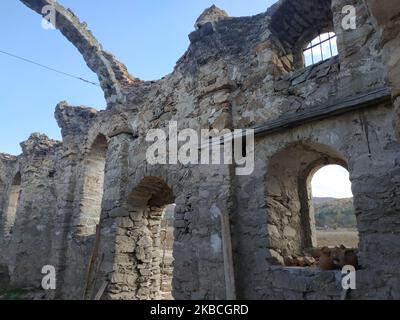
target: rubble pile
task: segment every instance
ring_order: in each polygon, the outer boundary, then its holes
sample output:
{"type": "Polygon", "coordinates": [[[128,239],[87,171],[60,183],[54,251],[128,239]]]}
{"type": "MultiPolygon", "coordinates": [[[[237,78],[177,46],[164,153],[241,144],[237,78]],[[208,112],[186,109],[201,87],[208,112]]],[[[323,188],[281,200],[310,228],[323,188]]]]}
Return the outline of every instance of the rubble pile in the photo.
{"type": "Polygon", "coordinates": [[[285,266],[292,267],[317,267],[323,270],[341,270],[344,266],[351,265],[357,269],[359,268],[358,261],[357,250],[352,248],[346,248],[343,244],[339,247],[332,248],[326,247],[315,249],[309,250],[308,252],[304,252],[304,256],[285,256],[284,259],[285,266]]]}

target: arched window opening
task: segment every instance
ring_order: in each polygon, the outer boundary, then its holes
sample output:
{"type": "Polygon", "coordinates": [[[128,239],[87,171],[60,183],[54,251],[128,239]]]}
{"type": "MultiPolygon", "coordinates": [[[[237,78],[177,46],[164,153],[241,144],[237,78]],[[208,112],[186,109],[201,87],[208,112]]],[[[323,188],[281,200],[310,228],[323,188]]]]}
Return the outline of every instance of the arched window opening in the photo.
{"type": "Polygon", "coordinates": [[[12,234],[15,221],[16,217],[17,209],[21,191],[21,174],[17,173],[14,178],[10,189],[8,202],[8,206],[6,211],[4,228],[6,236],[10,236],[12,234]]]}
{"type": "Polygon", "coordinates": [[[312,177],[312,191],[317,241],[317,247],[327,247],[344,246],[347,248],[358,248],[358,238],[357,223],[353,203],[353,197],[351,189],[351,184],[348,171],[343,167],[336,165],[328,165],[318,170],[312,177]]]}
{"type": "Polygon", "coordinates": [[[348,173],[344,182],[340,182],[337,166],[332,167],[329,165],[338,165],[345,171],[346,161],[340,154],[328,146],[315,143],[294,143],[279,152],[270,159],[268,163],[266,180],[267,222],[267,237],[268,260],[271,265],[281,265],[289,267],[319,267],[323,270],[341,269],[342,262],[347,261],[344,265],[351,264],[357,267],[357,252],[356,248],[358,242],[354,212],[352,208],[352,201],[348,173]],[[325,180],[325,185],[336,190],[336,194],[331,194],[332,198],[345,195],[350,197],[346,200],[334,201],[333,213],[321,214],[319,205],[314,207],[313,202],[319,203],[321,199],[312,199],[324,190],[318,187],[318,183],[314,182],[317,189],[312,190],[312,181],[313,177],[318,180],[321,174],[317,171],[326,166],[331,172],[325,180]],[[332,225],[332,230],[318,227],[325,221],[329,221],[329,225],[332,225]],[[328,258],[330,263],[326,266],[319,261],[327,261],[328,258]],[[322,231],[330,231],[328,239],[322,231]],[[317,209],[316,216],[313,212],[317,209]],[[342,193],[347,190],[347,194],[342,193]],[[325,258],[328,253],[329,257],[325,258]]]}
{"type": "Polygon", "coordinates": [[[286,0],[279,2],[276,6],[276,11],[273,11],[270,28],[281,49],[280,55],[287,57],[290,61],[293,69],[300,69],[331,57],[337,54],[337,50],[334,44],[336,40],[335,36],[333,32],[334,28],[332,6],[332,0],[286,0]],[[330,50],[330,44],[332,48],[332,53],[330,50]]]}
{"type": "Polygon", "coordinates": [[[337,45],[337,38],[334,32],[331,32],[320,34],[309,43],[303,51],[304,59],[304,63],[306,67],[331,58],[338,54],[337,45]]]}
{"type": "Polygon", "coordinates": [[[94,142],[88,155],[85,160],[84,167],[84,179],[82,199],[80,205],[80,211],[78,227],[78,235],[83,236],[94,235],[96,232],[96,226],[99,224],[101,212],[101,207],[103,195],[104,181],[104,175],[107,150],[107,141],[104,135],[99,135],[94,142]]]}

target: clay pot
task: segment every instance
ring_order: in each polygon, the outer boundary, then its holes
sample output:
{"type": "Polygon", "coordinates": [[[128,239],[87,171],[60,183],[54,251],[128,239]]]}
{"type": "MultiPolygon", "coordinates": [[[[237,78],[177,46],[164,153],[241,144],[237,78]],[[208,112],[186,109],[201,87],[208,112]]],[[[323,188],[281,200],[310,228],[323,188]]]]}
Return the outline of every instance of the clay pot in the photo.
{"type": "Polygon", "coordinates": [[[331,256],[331,250],[327,247],[325,247],[320,250],[320,254],[319,261],[318,265],[321,270],[333,270],[335,267],[333,260],[331,256]]]}
{"type": "Polygon", "coordinates": [[[344,253],[344,261],[345,265],[350,265],[355,267],[356,269],[359,268],[358,261],[358,257],[356,251],[353,249],[347,249],[344,253]]]}
{"type": "Polygon", "coordinates": [[[341,269],[346,265],[345,262],[345,252],[346,248],[343,246],[339,247],[335,247],[335,248],[331,250],[331,256],[334,264],[337,269],[341,269]]]}

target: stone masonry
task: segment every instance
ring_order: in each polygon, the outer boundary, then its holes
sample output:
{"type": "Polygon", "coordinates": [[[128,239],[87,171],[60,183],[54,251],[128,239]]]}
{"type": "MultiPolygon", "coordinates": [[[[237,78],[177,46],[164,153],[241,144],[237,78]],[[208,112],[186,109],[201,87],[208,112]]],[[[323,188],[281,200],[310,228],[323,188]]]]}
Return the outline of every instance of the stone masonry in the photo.
{"type": "Polygon", "coordinates": [[[172,296],[176,299],[225,299],[233,296],[228,293],[221,215],[229,217],[236,299],[339,299],[342,292],[339,273],[311,268],[292,268],[283,266],[283,257],[315,246],[315,229],[311,203],[310,176],[326,164],[339,164],[350,171],[359,236],[359,257],[361,268],[357,272],[357,289],[348,294],[348,299],[400,299],[400,7],[396,0],[280,0],[265,12],[255,16],[235,18],[215,6],[206,10],[195,23],[195,30],[189,36],[191,45],[177,63],[172,73],[157,81],[143,81],[129,74],[125,66],[104,50],[84,24],[69,10],[52,0],[20,0],[40,15],[43,5],[55,5],[57,28],[81,53],[89,68],[97,74],[107,102],[107,109],[102,111],[61,102],[56,106],[55,117],[62,133],[62,141],[54,141],[36,132],[21,144],[23,153],[17,156],[0,154],[0,285],[41,288],[42,266],[52,265],[56,267],[57,289],[46,293],[47,299],[161,299],[160,223],[164,207],[175,202],[172,296]],[[255,129],[255,168],[251,175],[235,176],[235,165],[150,165],[146,159],[146,135],[150,129],[168,129],[169,121],[177,121],[179,129],[255,129]],[[335,32],[339,55],[305,68],[302,49],[320,32],[335,32]],[[345,4],[356,8],[356,29],[345,30],[342,25],[345,4]]]}

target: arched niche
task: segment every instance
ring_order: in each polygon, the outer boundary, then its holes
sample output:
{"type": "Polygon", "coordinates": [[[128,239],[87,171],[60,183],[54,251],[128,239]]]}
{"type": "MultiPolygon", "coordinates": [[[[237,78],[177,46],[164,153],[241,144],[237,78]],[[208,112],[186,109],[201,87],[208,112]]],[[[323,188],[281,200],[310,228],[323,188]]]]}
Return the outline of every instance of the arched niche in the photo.
{"type": "Polygon", "coordinates": [[[6,237],[12,234],[15,221],[17,212],[18,204],[20,196],[21,190],[21,175],[19,171],[14,177],[9,191],[7,208],[5,212],[4,226],[4,230],[6,237]]]}
{"type": "Polygon", "coordinates": [[[83,190],[80,205],[79,221],[78,226],[78,236],[89,236],[96,233],[96,226],[99,224],[101,212],[101,207],[104,189],[104,181],[106,158],[108,145],[106,137],[104,135],[100,134],[93,143],[89,152],[84,160],[84,173],[83,190]]]}

